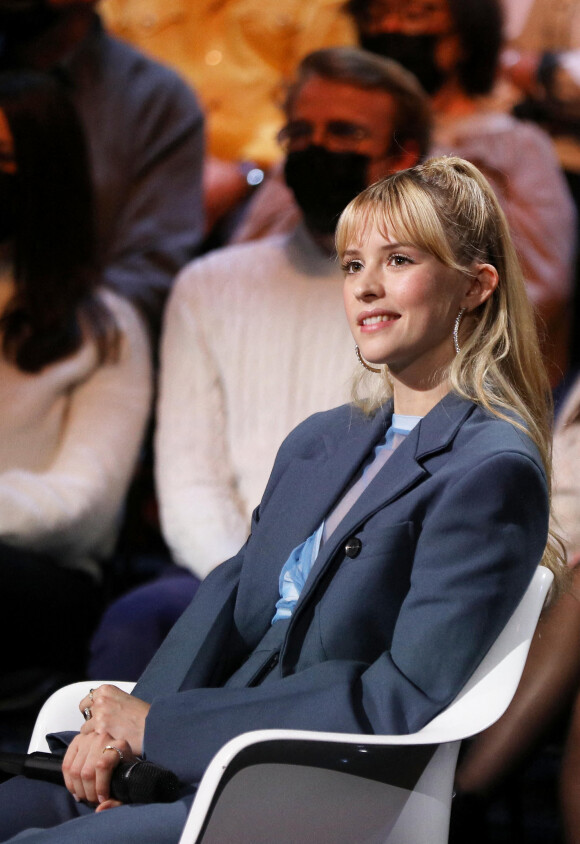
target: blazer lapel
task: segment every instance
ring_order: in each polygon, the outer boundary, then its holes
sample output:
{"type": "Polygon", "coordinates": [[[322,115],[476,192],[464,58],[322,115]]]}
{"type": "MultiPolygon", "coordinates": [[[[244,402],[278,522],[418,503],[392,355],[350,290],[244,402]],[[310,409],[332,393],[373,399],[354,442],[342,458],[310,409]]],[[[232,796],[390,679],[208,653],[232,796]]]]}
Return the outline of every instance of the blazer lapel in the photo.
{"type": "Polygon", "coordinates": [[[473,410],[475,405],[471,402],[451,393],[446,396],[428,413],[395,451],[373,481],[354,505],[343,521],[342,534],[350,535],[359,524],[379,509],[386,506],[420,481],[426,472],[424,464],[428,457],[447,448],[466,418],[473,410]]]}
{"type": "Polygon", "coordinates": [[[236,624],[249,646],[253,647],[263,635],[273,616],[275,604],[279,597],[279,574],[291,551],[312,534],[338,499],[377,441],[383,436],[392,416],[392,407],[388,403],[370,419],[354,408],[350,417],[347,411],[340,421],[323,433],[317,454],[294,458],[272,494],[260,522],[260,546],[244,566],[235,611],[236,624]]]}
{"type": "MultiPolygon", "coordinates": [[[[347,417],[323,434],[320,452],[306,457],[296,457],[273,492],[260,524],[260,548],[246,561],[240,582],[235,612],[236,627],[249,649],[255,647],[269,626],[279,594],[279,575],[289,553],[315,530],[337,501],[374,446],[384,434],[392,419],[392,404],[388,403],[370,419],[353,410],[352,419],[347,417]]],[[[469,401],[449,393],[420,423],[398,448],[323,546],[297,604],[293,617],[299,617],[301,608],[326,570],[338,548],[371,516],[421,481],[427,472],[423,464],[430,455],[447,447],[475,405],[469,401]]]]}
{"type": "Polygon", "coordinates": [[[433,408],[395,451],[381,470],[353,506],[323,546],[296,606],[295,615],[298,615],[300,607],[307,601],[309,595],[324,574],[334,554],[361,525],[376,512],[386,506],[422,480],[428,472],[424,465],[430,456],[448,447],[463,423],[476,406],[470,401],[450,393],[433,408]]]}
{"type": "Polygon", "coordinates": [[[308,537],[318,526],[341,496],[345,489],[366,459],[376,443],[383,437],[392,417],[392,407],[388,405],[380,409],[372,419],[361,417],[360,412],[353,408],[353,416],[349,424],[324,433],[322,437],[325,451],[320,460],[296,459],[288,471],[284,486],[294,493],[288,498],[286,511],[287,523],[296,527],[298,542],[294,542],[289,550],[308,537]]]}

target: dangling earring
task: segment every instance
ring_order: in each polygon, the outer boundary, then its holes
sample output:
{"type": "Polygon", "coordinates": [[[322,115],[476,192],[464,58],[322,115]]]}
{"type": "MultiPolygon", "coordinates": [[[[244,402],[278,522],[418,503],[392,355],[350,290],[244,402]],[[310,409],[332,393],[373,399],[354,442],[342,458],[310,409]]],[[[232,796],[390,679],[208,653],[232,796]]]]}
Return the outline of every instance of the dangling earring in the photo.
{"type": "Polygon", "coordinates": [[[453,332],[453,340],[456,353],[459,354],[460,350],[458,339],[458,333],[462,318],[466,310],[465,308],[461,308],[455,320],[453,332]]]}
{"type": "Polygon", "coordinates": [[[359,362],[364,368],[370,372],[377,374],[381,374],[381,369],[373,367],[366,362],[363,358],[360,352],[358,345],[355,345],[355,353],[357,358],[359,362]]]}

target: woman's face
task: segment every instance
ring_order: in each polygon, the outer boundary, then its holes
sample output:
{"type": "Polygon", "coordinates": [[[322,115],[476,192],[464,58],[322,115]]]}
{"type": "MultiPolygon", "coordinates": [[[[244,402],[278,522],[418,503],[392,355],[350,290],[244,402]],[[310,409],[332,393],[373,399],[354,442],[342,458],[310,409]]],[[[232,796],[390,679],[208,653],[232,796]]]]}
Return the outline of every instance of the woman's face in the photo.
{"type": "Polygon", "coordinates": [[[345,307],[350,328],[364,358],[375,364],[387,363],[392,375],[411,387],[420,388],[433,383],[432,376],[449,365],[455,354],[452,335],[455,320],[460,309],[468,304],[468,292],[474,281],[470,276],[445,266],[430,254],[411,244],[399,243],[388,230],[386,237],[373,227],[360,242],[348,244],[343,257],[345,307]]]}

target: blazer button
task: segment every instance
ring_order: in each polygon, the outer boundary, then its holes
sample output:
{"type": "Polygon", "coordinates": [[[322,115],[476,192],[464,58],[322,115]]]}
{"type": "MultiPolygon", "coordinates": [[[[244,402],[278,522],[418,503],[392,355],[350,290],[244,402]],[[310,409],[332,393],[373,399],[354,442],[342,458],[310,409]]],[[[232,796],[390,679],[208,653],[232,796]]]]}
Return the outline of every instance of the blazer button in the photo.
{"type": "Polygon", "coordinates": [[[345,554],[350,558],[354,558],[358,556],[361,550],[362,546],[361,540],[357,537],[351,537],[346,543],[344,549],[345,554]]]}

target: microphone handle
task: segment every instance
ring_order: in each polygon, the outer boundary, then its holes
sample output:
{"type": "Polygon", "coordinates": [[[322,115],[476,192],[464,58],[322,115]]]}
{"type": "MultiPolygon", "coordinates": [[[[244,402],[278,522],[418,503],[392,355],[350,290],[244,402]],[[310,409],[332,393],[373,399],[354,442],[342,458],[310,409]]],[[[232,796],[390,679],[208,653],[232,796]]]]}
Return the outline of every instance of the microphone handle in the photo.
{"type": "Polygon", "coordinates": [[[23,761],[22,774],[28,778],[37,779],[50,782],[57,784],[64,784],[64,778],[62,772],[62,757],[50,753],[34,752],[25,756],[23,761]]]}
{"type": "MultiPolygon", "coordinates": [[[[145,760],[137,760],[133,762],[122,762],[114,768],[111,779],[110,790],[111,797],[125,803],[174,802],[180,795],[180,782],[173,772],[145,760]]],[[[38,751],[24,756],[22,773],[27,777],[64,785],[62,770],[62,756],[38,751]]]]}

